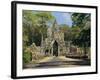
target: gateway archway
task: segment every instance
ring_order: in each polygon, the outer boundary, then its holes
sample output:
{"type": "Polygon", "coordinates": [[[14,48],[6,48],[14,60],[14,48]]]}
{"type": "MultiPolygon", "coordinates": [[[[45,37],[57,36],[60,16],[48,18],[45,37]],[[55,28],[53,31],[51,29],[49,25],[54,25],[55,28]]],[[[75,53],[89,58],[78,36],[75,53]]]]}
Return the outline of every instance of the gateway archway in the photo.
{"type": "Polygon", "coordinates": [[[56,40],[53,45],[53,56],[58,56],[58,44],[56,40]]]}

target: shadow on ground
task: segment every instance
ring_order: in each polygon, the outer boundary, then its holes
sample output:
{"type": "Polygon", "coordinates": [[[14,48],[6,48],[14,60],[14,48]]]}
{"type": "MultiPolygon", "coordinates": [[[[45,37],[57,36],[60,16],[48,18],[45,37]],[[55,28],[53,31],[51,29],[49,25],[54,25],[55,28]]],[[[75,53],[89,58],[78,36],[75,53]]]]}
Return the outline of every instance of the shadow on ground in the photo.
{"type": "Polygon", "coordinates": [[[30,64],[24,65],[24,69],[27,68],[45,68],[58,67],[64,67],[62,66],[66,67],[77,66],[90,66],[91,64],[90,65],[90,60],[86,59],[81,59],[83,60],[75,61],[74,60],[68,61],[58,61],[44,62],[36,64],[30,64]]]}

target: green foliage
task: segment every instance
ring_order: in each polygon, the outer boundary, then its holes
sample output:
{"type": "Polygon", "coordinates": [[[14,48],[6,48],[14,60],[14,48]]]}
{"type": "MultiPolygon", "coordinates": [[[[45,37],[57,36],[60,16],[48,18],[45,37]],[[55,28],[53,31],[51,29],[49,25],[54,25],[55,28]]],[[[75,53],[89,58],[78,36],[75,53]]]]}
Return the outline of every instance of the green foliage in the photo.
{"type": "Polygon", "coordinates": [[[23,55],[23,63],[29,63],[31,61],[32,57],[31,53],[27,52],[24,52],[23,55]]]}
{"type": "Polygon", "coordinates": [[[84,51],[84,54],[87,54],[87,48],[90,47],[91,38],[90,34],[91,30],[90,25],[90,20],[91,22],[90,17],[92,15],[85,13],[73,13],[72,16],[73,23],[73,27],[78,26],[79,26],[79,30],[80,28],[78,35],[77,33],[73,33],[76,35],[72,40],[72,44],[76,45],[80,47],[83,47],[84,51]]]}
{"type": "Polygon", "coordinates": [[[38,12],[35,14],[38,18],[37,22],[38,20],[38,25],[37,29],[38,31],[41,35],[41,40],[43,36],[44,39],[47,35],[46,32],[47,34],[47,28],[49,25],[47,24],[50,24],[54,18],[51,13],[52,12],[38,12]]]}
{"type": "Polygon", "coordinates": [[[80,26],[78,27],[83,28],[88,20],[89,21],[90,21],[90,17],[91,15],[87,13],[74,13],[72,14],[73,26],[80,26]]]}
{"type": "Polygon", "coordinates": [[[90,28],[88,29],[83,29],[75,39],[73,39],[73,44],[77,45],[81,47],[84,47],[82,46],[86,47],[90,47],[90,28]]]}
{"type": "Polygon", "coordinates": [[[62,24],[61,26],[60,24],[60,29],[63,33],[64,31],[64,40],[66,41],[70,41],[72,37],[71,34],[71,29],[68,25],[64,24],[62,24]]]}
{"type": "Polygon", "coordinates": [[[80,28],[77,26],[75,26],[71,28],[71,33],[72,37],[71,40],[75,39],[79,34],[80,32],[80,28]]]}
{"type": "MultiPolygon", "coordinates": [[[[23,10],[23,15],[22,13],[23,18],[22,16],[23,26],[23,62],[26,63],[27,63],[31,61],[32,56],[32,52],[28,51],[24,51],[31,45],[33,44],[31,43],[35,43],[37,45],[35,46],[40,46],[41,44],[42,37],[45,38],[46,37],[47,29],[47,28],[54,18],[51,13],[52,12],[47,12],[37,11],[27,10],[23,10]]],[[[34,59],[40,59],[44,57],[45,56],[36,53],[34,55],[33,53],[34,59]]]]}
{"type": "Polygon", "coordinates": [[[37,46],[40,46],[42,38],[43,37],[44,39],[47,35],[46,36],[47,31],[47,27],[50,26],[48,24],[53,20],[51,19],[55,19],[54,18],[51,14],[50,12],[43,12],[37,11],[27,10],[23,10],[23,46],[30,46],[33,42],[36,43],[37,46]]]}
{"type": "Polygon", "coordinates": [[[77,35],[78,37],[79,31],[80,33],[80,28],[76,26],[72,27],[67,26],[69,25],[62,24],[61,26],[60,24],[60,29],[63,33],[64,31],[64,40],[67,41],[72,41],[77,35]]]}

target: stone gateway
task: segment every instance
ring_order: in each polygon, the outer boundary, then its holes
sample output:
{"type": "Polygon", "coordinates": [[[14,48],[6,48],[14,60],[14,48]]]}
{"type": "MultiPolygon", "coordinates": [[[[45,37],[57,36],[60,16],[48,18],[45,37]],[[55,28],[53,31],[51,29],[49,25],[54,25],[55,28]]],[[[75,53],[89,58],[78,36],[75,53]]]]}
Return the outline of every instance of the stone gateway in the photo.
{"type": "Polygon", "coordinates": [[[66,54],[67,50],[66,52],[66,48],[64,38],[64,33],[60,30],[58,25],[57,24],[56,20],[55,19],[53,26],[48,28],[47,33],[47,38],[44,39],[41,43],[41,53],[49,54],[50,55],[57,56],[66,54]]]}

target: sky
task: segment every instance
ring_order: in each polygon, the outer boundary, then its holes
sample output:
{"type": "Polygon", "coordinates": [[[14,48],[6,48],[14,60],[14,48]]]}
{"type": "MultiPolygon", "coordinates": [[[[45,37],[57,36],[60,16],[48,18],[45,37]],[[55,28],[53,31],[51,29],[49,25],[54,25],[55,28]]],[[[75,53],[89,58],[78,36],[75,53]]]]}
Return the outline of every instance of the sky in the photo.
{"type": "Polygon", "coordinates": [[[57,23],[58,24],[65,24],[69,26],[73,26],[72,25],[71,13],[67,13],[66,11],[66,13],[62,12],[52,12],[52,15],[55,16],[57,23]]]}
{"type": "MultiPolygon", "coordinates": [[[[52,14],[56,19],[58,25],[63,24],[65,24],[69,26],[70,28],[72,26],[72,22],[71,15],[73,13],[67,12],[62,12],[54,11],[50,13],[52,13],[52,14]]],[[[33,12],[35,12],[34,10],[33,12]]]]}

